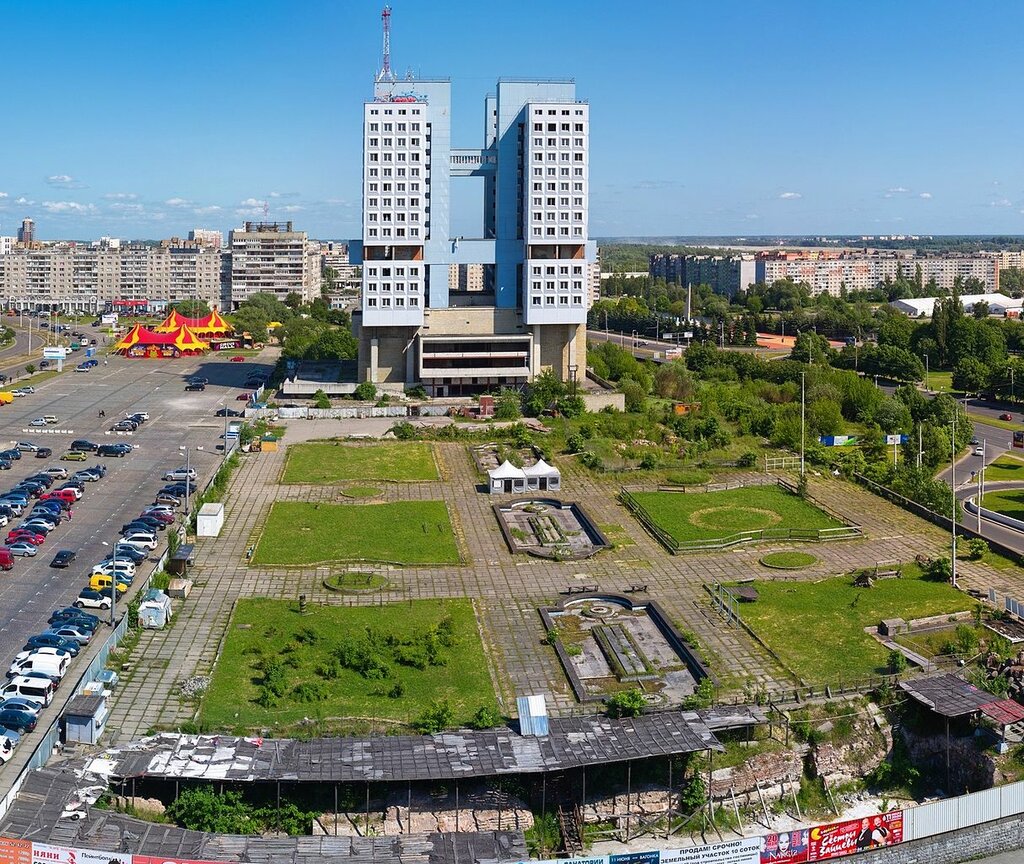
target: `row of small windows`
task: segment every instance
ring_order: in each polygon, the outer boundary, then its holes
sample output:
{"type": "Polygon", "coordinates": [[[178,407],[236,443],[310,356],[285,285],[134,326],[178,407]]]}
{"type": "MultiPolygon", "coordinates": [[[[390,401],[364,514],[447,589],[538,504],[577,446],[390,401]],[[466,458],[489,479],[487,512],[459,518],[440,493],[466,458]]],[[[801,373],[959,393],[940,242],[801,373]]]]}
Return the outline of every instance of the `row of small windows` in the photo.
{"type": "MultiPolygon", "coordinates": [[[[415,297],[410,297],[406,298],[402,297],[383,297],[379,299],[380,301],[379,306],[386,308],[393,306],[396,307],[419,307],[419,298],[415,297]]],[[[374,308],[378,306],[378,302],[378,298],[369,296],[366,300],[366,306],[370,308],[374,308]]]]}
{"type": "MultiPolygon", "coordinates": [[[[547,152],[546,156],[548,162],[558,161],[569,162],[572,155],[572,161],[577,162],[584,162],[584,154],[580,152],[571,154],[567,152],[547,152]]],[[[545,161],[545,154],[542,152],[535,152],[533,159],[536,163],[545,161]]],[[[378,161],[372,157],[377,154],[371,154],[371,161],[378,161]]],[[[384,154],[386,158],[390,154],[384,154]]],[[[390,161],[385,158],[385,161],[390,161]]],[[[404,154],[397,154],[400,156],[404,154]]]]}
{"type": "MultiPolygon", "coordinates": [[[[570,171],[568,167],[557,169],[553,166],[546,169],[539,167],[533,167],[533,176],[538,177],[547,176],[551,177],[558,176],[566,177],[570,176],[570,171]]],[[[580,167],[572,169],[572,176],[580,177],[584,177],[584,169],[580,167]]]]}
{"type": "MultiPolygon", "coordinates": [[[[543,305],[552,306],[556,305],[556,296],[547,295],[543,297],[543,305]]],[[[569,306],[570,297],[566,295],[557,296],[557,305],[562,306],[569,306]]],[[[571,305],[577,307],[582,307],[583,301],[581,295],[573,295],[571,298],[572,302],[571,305]]],[[[531,298],[531,306],[542,306],[542,296],[533,295],[531,298]]]]}
{"type": "MultiPolygon", "coordinates": [[[[546,139],[546,146],[551,147],[561,146],[562,147],[570,147],[570,139],[566,137],[561,139],[551,138],[546,139]]],[[[576,137],[572,139],[572,146],[579,147],[584,147],[584,139],[581,137],[576,137]]],[[[533,146],[538,147],[545,146],[545,139],[536,136],[533,140],[533,146]]],[[[375,139],[370,140],[375,142],[375,139]]]]}
{"type": "MultiPolygon", "coordinates": [[[[553,210],[545,213],[535,212],[532,213],[533,221],[556,221],[556,214],[553,210]]],[[[563,211],[558,214],[558,221],[569,221],[570,215],[568,211],[563,211]]],[[[583,212],[572,212],[572,221],[583,221],[584,217],[583,212]]]]}
{"type": "MultiPolygon", "coordinates": [[[[413,115],[419,115],[421,112],[419,108],[408,109],[402,108],[397,110],[397,114],[403,116],[411,113],[413,115]]],[[[378,115],[382,113],[385,115],[391,115],[395,113],[394,109],[377,109],[375,108],[370,110],[370,115],[378,115]]],[[[385,131],[390,131],[391,123],[385,123],[385,131]]],[[[418,124],[412,124],[417,128],[418,128],[418,124]]]]}
{"type": "Polygon", "coordinates": [[[419,228],[416,227],[408,228],[408,234],[405,228],[396,228],[393,233],[391,227],[385,227],[378,232],[378,228],[374,227],[367,228],[367,236],[371,238],[407,238],[405,237],[418,238],[420,235],[419,228]]]}
{"type": "MultiPolygon", "coordinates": [[[[556,229],[553,225],[543,228],[537,226],[532,228],[531,237],[570,237],[569,227],[565,226],[556,229]]],[[[583,230],[581,226],[572,227],[571,237],[583,237],[583,230]]]]}
{"type": "MultiPolygon", "coordinates": [[[[552,197],[548,197],[546,201],[541,197],[535,196],[533,199],[534,206],[547,206],[551,207],[556,206],[556,198],[552,197]]],[[[557,200],[558,206],[569,206],[569,197],[563,197],[557,200]]],[[[583,206],[583,200],[581,196],[572,198],[573,206],[583,206]]]]}
{"type": "MultiPolygon", "coordinates": [[[[419,198],[408,198],[408,207],[419,207],[419,198]]],[[[393,206],[402,207],[406,206],[406,198],[396,198],[393,206]]],[[[383,207],[392,207],[392,199],[386,197],[381,200],[383,207]]],[[[378,206],[378,198],[372,197],[368,199],[368,206],[374,207],[378,206]]]]}
{"type": "MultiPolygon", "coordinates": [[[[544,191],[545,183],[534,182],[531,189],[535,192],[540,192],[544,191]]],[[[582,182],[574,182],[572,185],[573,191],[582,192],[584,187],[582,182]]],[[[557,185],[559,191],[569,192],[569,183],[562,182],[557,185]]],[[[548,193],[556,191],[556,184],[550,182],[546,184],[548,193]]],[[[574,199],[575,202],[581,199],[574,199]]]]}
{"type": "MultiPolygon", "coordinates": [[[[393,176],[391,168],[384,168],[382,176],[378,173],[380,169],[373,167],[368,168],[368,176],[372,177],[376,177],[380,176],[389,177],[393,176]]],[[[420,175],[418,166],[408,169],[410,177],[419,177],[420,175]]],[[[401,167],[396,169],[395,176],[402,177],[406,177],[406,168],[401,167]]]]}
{"type": "Polygon", "coordinates": [[[384,282],[382,283],[368,282],[366,286],[367,293],[376,293],[378,290],[383,293],[391,293],[393,287],[395,293],[403,293],[407,290],[411,293],[417,293],[421,290],[418,282],[406,283],[397,283],[384,282]]]}
{"type": "MultiPolygon", "coordinates": [[[[554,276],[557,269],[553,266],[547,266],[543,268],[544,275],[554,276]]],[[[583,272],[582,266],[576,265],[572,265],[572,274],[575,276],[581,276],[583,272]]],[[[569,267],[566,265],[561,265],[557,268],[559,275],[569,275],[569,267]]],[[[533,276],[538,276],[542,275],[542,267],[534,264],[531,271],[533,276]]],[[[538,287],[536,282],[534,287],[538,287]]]]}
{"type": "Polygon", "coordinates": [[[419,266],[411,266],[407,268],[403,266],[399,267],[394,267],[388,266],[382,267],[371,265],[366,266],[366,273],[368,277],[379,276],[387,278],[393,275],[397,277],[404,277],[408,268],[408,276],[419,276],[419,266]]]}
{"type": "MultiPolygon", "coordinates": [[[[406,192],[406,183],[402,182],[396,184],[388,183],[380,184],[384,193],[391,192],[394,186],[395,191],[402,192],[406,192]]],[[[408,183],[409,191],[418,192],[420,188],[419,183],[408,183]]],[[[378,183],[370,183],[368,187],[370,192],[378,192],[378,183]]]]}
{"type": "Polygon", "coordinates": [[[421,153],[413,152],[407,154],[404,152],[393,153],[386,152],[382,154],[374,153],[367,154],[369,162],[390,162],[394,161],[401,162],[419,162],[421,153]],[[392,159],[392,155],[394,155],[395,159],[392,159]]]}
{"type": "MultiPolygon", "coordinates": [[[[544,109],[538,108],[534,108],[534,116],[544,116],[544,109]]],[[[547,109],[548,116],[557,116],[559,112],[555,109],[547,109]]],[[[584,112],[583,109],[575,109],[574,112],[576,116],[583,116],[584,112]]],[[[571,112],[567,109],[561,109],[561,116],[569,116],[571,112]]]]}
{"type": "MultiPolygon", "coordinates": [[[[402,147],[409,146],[418,147],[420,143],[420,139],[416,137],[408,139],[408,146],[406,138],[399,138],[395,139],[384,137],[382,145],[387,147],[394,146],[402,147]]],[[[368,141],[368,146],[375,147],[380,146],[380,139],[376,137],[371,137],[368,141]]],[[[578,139],[580,140],[582,144],[582,139],[578,139]]]]}
{"type": "MultiPolygon", "coordinates": [[[[420,214],[417,212],[412,212],[408,214],[408,222],[420,222],[420,214]]],[[[399,222],[406,222],[406,214],[402,212],[394,213],[394,221],[399,222]]],[[[385,222],[391,222],[393,213],[386,212],[381,215],[380,221],[385,222]]],[[[378,222],[378,213],[367,213],[367,220],[370,222],[378,222]]]]}
{"type": "MultiPolygon", "coordinates": [[[[547,291],[555,291],[556,281],[550,280],[542,283],[540,280],[534,280],[531,284],[533,291],[540,291],[543,286],[547,291]]],[[[560,291],[569,291],[569,280],[560,280],[557,284],[560,291]]],[[[572,290],[582,290],[582,280],[573,280],[572,285],[572,290]]]]}

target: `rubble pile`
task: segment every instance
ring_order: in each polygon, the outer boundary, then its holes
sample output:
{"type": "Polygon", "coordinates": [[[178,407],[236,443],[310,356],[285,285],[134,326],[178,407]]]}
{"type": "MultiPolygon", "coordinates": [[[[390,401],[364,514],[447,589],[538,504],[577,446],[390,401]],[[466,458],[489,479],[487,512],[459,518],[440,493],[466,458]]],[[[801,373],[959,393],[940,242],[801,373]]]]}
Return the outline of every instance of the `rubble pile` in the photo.
{"type": "Polygon", "coordinates": [[[797,745],[795,749],[758,753],[740,765],[713,771],[710,794],[713,799],[719,800],[735,798],[740,806],[760,806],[762,798],[765,802],[773,802],[798,791],[803,770],[803,762],[807,749],[805,745],[797,745]]]}

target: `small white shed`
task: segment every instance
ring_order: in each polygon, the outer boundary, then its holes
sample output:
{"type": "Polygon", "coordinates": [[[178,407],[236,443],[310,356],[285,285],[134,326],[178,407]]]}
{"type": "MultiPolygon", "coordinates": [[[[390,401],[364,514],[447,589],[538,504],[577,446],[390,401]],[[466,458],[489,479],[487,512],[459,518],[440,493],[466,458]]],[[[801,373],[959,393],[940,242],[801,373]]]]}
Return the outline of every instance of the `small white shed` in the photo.
{"type": "Polygon", "coordinates": [[[526,479],[528,491],[556,491],[560,489],[560,471],[540,458],[538,462],[523,469],[526,479]]]}
{"type": "Polygon", "coordinates": [[[524,470],[513,465],[506,459],[500,466],[488,472],[490,489],[490,494],[511,493],[521,493],[526,491],[526,475],[524,470]]]}
{"type": "Polygon", "coordinates": [[[196,533],[198,537],[218,537],[224,522],[224,503],[207,503],[202,506],[197,516],[197,524],[196,533]]]}
{"type": "Polygon", "coordinates": [[[65,743],[73,743],[96,744],[103,732],[109,714],[104,695],[77,695],[70,700],[63,714],[65,743]]]}
{"type": "Polygon", "coordinates": [[[170,598],[163,592],[157,589],[153,589],[146,593],[145,599],[140,603],[138,611],[139,626],[148,629],[160,629],[167,625],[172,617],[172,606],[170,598]]]}

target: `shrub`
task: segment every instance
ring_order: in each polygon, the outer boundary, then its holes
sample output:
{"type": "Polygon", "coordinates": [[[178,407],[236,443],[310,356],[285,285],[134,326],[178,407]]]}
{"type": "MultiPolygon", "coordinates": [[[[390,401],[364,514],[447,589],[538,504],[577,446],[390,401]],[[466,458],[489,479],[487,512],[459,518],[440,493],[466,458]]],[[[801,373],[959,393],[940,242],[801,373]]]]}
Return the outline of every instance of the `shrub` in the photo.
{"type": "Polygon", "coordinates": [[[401,698],[405,693],[405,685],[400,681],[396,681],[392,687],[388,690],[387,694],[388,698],[395,699],[401,698]]]}
{"type": "Polygon", "coordinates": [[[503,389],[496,398],[494,415],[497,420],[505,421],[518,419],[521,415],[521,396],[519,392],[509,389],[503,389]]]}
{"type": "Polygon", "coordinates": [[[412,440],[418,438],[418,433],[415,427],[407,421],[400,421],[392,426],[389,432],[398,440],[412,440]]]}
{"type": "Polygon", "coordinates": [[[359,401],[373,401],[377,395],[377,389],[373,383],[365,381],[357,385],[353,393],[353,398],[359,401]]]}
{"type": "Polygon", "coordinates": [[[894,649],[889,652],[887,659],[887,669],[892,674],[902,674],[908,667],[908,661],[904,654],[898,650],[894,649]]]}
{"type": "Polygon", "coordinates": [[[931,581],[942,582],[949,582],[952,578],[952,570],[951,563],[949,558],[939,558],[928,563],[924,568],[924,578],[931,581]]]}
{"type": "Polygon", "coordinates": [[[436,734],[452,726],[455,719],[454,711],[446,700],[441,700],[435,702],[417,718],[413,722],[414,728],[422,734],[436,734]]]}
{"type": "Polygon", "coordinates": [[[313,398],[314,400],[314,407],[318,409],[329,409],[331,405],[330,399],[322,389],[318,389],[314,394],[313,398]]]}
{"type": "Polygon", "coordinates": [[[488,706],[481,706],[475,713],[469,723],[470,728],[478,730],[483,730],[493,728],[501,724],[502,719],[500,714],[495,708],[488,706]]]}
{"type": "Polygon", "coordinates": [[[684,699],[682,705],[685,710],[697,710],[711,707],[714,699],[714,686],[709,678],[702,678],[695,689],[694,693],[684,699]]]}
{"type": "Polygon", "coordinates": [[[989,545],[983,538],[969,538],[966,542],[967,557],[971,560],[977,561],[982,559],[989,551],[989,545]]]}
{"type": "Polygon", "coordinates": [[[648,450],[644,454],[639,463],[639,467],[644,470],[652,470],[656,468],[658,464],[658,459],[655,452],[648,450]]]}
{"type": "Polygon", "coordinates": [[[306,681],[296,686],[293,690],[293,695],[298,702],[309,703],[322,701],[328,697],[329,693],[328,686],[321,681],[306,681]]]}
{"type": "Polygon", "coordinates": [[[737,460],[737,467],[747,468],[754,467],[757,461],[757,454],[753,451],[747,451],[739,456],[737,460]]]}
{"type": "Polygon", "coordinates": [[[585,446],[585,438],[580,432],[572,434],[568,437],[566,445],[567,452],[572,453],[579,453],[585,446]]]}
{"type": "Polygon", "coordinates": [[[621,691],[610,696],[606,701],[608,715],[613,718],[630,717],[642,715],[646,707],[646,700],[642,691],[636,687],[629,690],[621,691]]]}

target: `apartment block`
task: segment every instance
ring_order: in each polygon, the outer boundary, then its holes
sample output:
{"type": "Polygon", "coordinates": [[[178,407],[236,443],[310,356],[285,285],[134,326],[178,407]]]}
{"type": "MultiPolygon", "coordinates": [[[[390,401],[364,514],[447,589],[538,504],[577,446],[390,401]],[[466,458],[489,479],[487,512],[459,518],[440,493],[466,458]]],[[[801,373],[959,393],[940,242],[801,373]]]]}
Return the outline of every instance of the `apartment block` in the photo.
{"type": "Polygon", "coordinates": [[[320,295],[321,265],[319,244],[310,241],[305,232],[294,230],[291,221],[282,223],[272,222],[246,222],[243,228],[229,232],[230,266],[230,306],[233,310],[255,293],[270,293],[283,302],[290,293],[298,293],[305,303],[320,295]]]}
{"type": "Polygon", "coordinates": [[[355,318],[360,344],[360,377],[380,385],[399,387],[420,383],[434,396],[473,394],[502,387],[523,385],[548,368],[565,381],[585,365],[585,327],[596,248],[588,236],[589,164],[589,105],[576,99],[573,82],[500,81],[485,102],[483,147],[459,149],[452,142],[450,83],[446,80],[395,81],[384,72],[377,78],[373,100],[364,104],[363,217],[361,248],[353,247],[353,261],[362,263],[361,307],[355,318]],[[451,230],[451,182],[465,176],[483,179],[484,216],[481,237],[455,236],[451,230]]]}
{"type": "Polygon", "coordinates": [[[0,236],[0,255],[10,254],[14,248],[16,242],[16,238],[11,236],[0,236]]]}
{"type": "Polygon", "coordinates": [[[649,276],[682,286],[707,284],[717,293],[730,297],[756,283],[756,263],[753,255],[722,256],[669,254],[653,254],[649,260],[649,276]]]}

